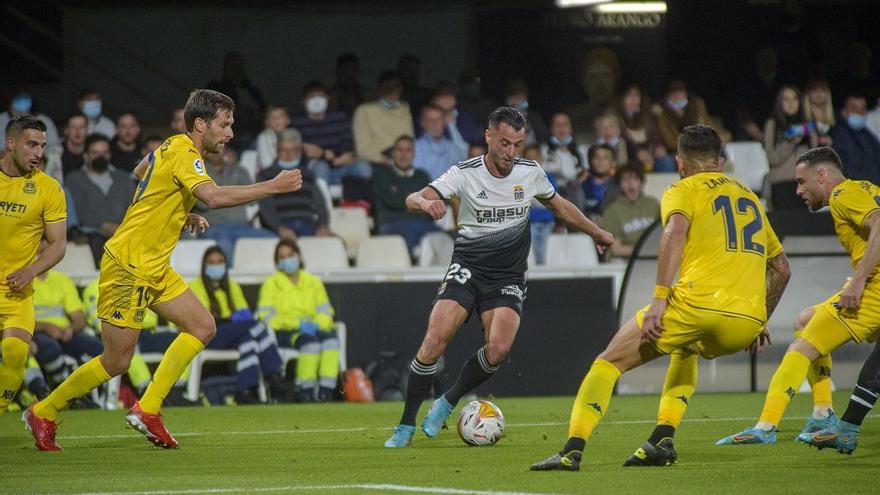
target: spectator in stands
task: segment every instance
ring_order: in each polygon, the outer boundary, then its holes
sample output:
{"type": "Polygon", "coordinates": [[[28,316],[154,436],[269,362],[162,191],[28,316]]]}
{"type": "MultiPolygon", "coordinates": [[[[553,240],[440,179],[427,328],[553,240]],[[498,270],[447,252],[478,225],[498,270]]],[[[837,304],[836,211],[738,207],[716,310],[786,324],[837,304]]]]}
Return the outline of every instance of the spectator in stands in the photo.
{"type": "Polygon", "coordinates": [[[715,122],[708,112],[704,100],[697,95],[689,94],[685,83],[680,80],[674,80],[669,83],[665,95],[665,100],[662,105],[655,104],[652,110],[657,119],[659,133],[666,149],[671,152],[677,151],[677,138],[679,133],[684,127],[696,124],[707,124],[718,132],[724,142],[729,142],[731,137],[729,132],[715,122]]]}
{"type": "Polygon", "coordinates": [[[124,112],[117,118],[116,133],[115,137],[111,140],[111,151],[114,166],[120,170],[131,172],[138,164],[145,155],[142,154],[141,131],[141,126],[137,117],[133,112],[124,112]]]}
{"type": "Polygon", "coordinates": [[[163,143],[164,139],[159,136],[155,134],[153,134],[146,137],[144,141],[141,149],[141,153],[142,157],[146,157],[152,152],[159,148],[163,143]]]}
{"type": "Polygon", "coordinates": [[[236,51],[230,51],[224,56],[221,79],[212,80],[206,84],[206,88],[216,90],[229,96],[235,103],[235,134],[230,144],[234,148],[239,151],[246,149],[252,145],[263,126],[266,103],[261,91],[247,78],[246,69],[246,61],[243,53],[236,51]]]}
{"type": "Polygon", "coordinates": [[[303,93],[303,106],[306,112],[293,118],[292,125],[302,134],[304,155],[314,161],[311,168],[312,174],[330,184],[340,184],[343,178],[348,177],[367,180],[372,176],[372,168],[368,161],[359,159],[354,150],[351,119],[344,111],[328,110],[329,95],[325,86],[319,81],[310,81],[305,85],[303,93]]]}
{"type": "Polygon", "coordinates": [[[113,138],[115,134],[115,125],[111,119],[103,115],[103,107],[101,95],[95,90],[87,89],[81,93],[78,104],[80,112],[87,117],[87,134],[102,134],[109,139],[113,138]]]}
{"type": "Polygon", "coordinates": [[[874,103],[876,105],[873,110],[869,111],[867,115],[867,119],[866,124],[867,128],[871,131],[876,138],[880,139],[880,96],[874,103]]]}
{"type": "Polygon", "coordinates": [[[342,111],[350,116],[354,115],[356,108],[365,102],[368,91],[360,82],[360,71],[359,58],[353,53],[346,52],[339,55],[336,61],[336,81],[334,86],[330,90],[331,109],[342,111]]]}
{"type": "Polygon", "coordinates": [[[485,144],[471,144],[468,149],[468,158],[473,158],[485,155],[487,152],[487,148],[485,144]]]}
{"type": "Polygon", "coordinates": [[[642,235],[660,216],[660,205],[658,199],[643,194],[643,188],[645,181],[645,176],[642,168],[637,165],[626,165],[617,170],[615,177],[615,181],[620,193],[617,198],[609,203],[602,215],[602,224],[603,228],[614,234],[614,243],[611,247],[611,255],[615,257],[628,258],[633,254],[633,249],[642,235]]]}
{"type": "Polygon", "coordinates": [[[524,144],[547,144],[549,137],[547,128],[540,113],[534,109],[529,112],[529,91],[527,86],[523,80],[515,79],[508,82],[505,91],[505,105],[518,109],[526,118],[528,125],[527,127],[528,133],[524,144]]]}
{"type": "Polygon", "coordinates": [[[240,285],[229,277],[227,258],[218,246],[211,246],[205,252],[202,260],[200,276],[188,284],[190,288],[202,304],[210,311],[216,322],[217,331],[212,341],[206,345],[206,349],[236,349],[239,353],[239,359],[236,367],[237,377],[236,403],[241,404],[259,403],[258,388],[261,375],[266,380],[272,398],[280,402],[292,402],[294,397],[293,391],[282,378],[282,362],[277,343],[264,323],[256,320],[245,299],[240,285]]]}
{"type": "Polygon", "coordinates": [[[421,63],[420,59],[413,54],[409,53],[401,55],[398,60],[397,71],[400,76],[402,84],[402,98],[409,103],[412,117],[414,121],[421,115],[421,107],[428,102],[432,95],[431,90],[425,87],[419,85],[421,63]]]}
{"type": "Polygon", "coordinates": [[[570,107],[566,112],[570,116],[575,132],[576,140],[581,143],[591,143],[595,141],[594,130],[594,123],[596,118],[608,112],[616,92],[616,87],[622,75],[622,68],[617,54],[611,49],[604,47],[595,47],[585,54],[581,62],[581,85],[587,101],[570,107]]]}
{"type": "Polygon", "coordinates": [[[172,113],[172,117],[171,121],[169,125],[171,130],[171,134],[173,135],[186,133],[185,121],[184,116],[184,108],[176,108],[172,113]]]}
{"type": "Polygon", "coordinates": [[[277,147],[278,135],[292,123],[286,108],[282,106],[270,105],[267,108],[265,122],[265,128],[257,137],[256,141],[257,159],[258,170],[271,167],[274,163],[277,157],[277,147]]]}
{"type": "Polygon", "coordinates": [[[292,347],[298,350],[295,377],[298,401],[304,402],[332,400],[337,384],[340,362],[340,342],[334,326],[334,312],[323,283],[318,277],[305,271],[299,246],[294,240],[282,239],[276,247],[274,258],[278,270],[260,286],[257,316],[276,332],[279,347],[292,347]]]}
{"type": "Polygon", "coordinates": [[[605,144],[615,150],[615,159],[616,163],[625,164],[629,162],[629,153],[626,141],[621,138],[621,129],[620,122],[616,115],[610,113],[599,117],[595,120],[595,132],[596,140],[595,144],[605,144]]]}
{"type": "Polygon", "coordinates": [[[621,137],[627,142],[629,156],[647,164],[645,170],[660,172],[676,172],[676,165],[674,159],[668,152],[658,132],[656,118],[652,112],[650,100],[641,87],[635,83],[630,83],[616,100],[614,108],[621,125],[621,137]]]}
{"type": "MultiPolygon", "coordinates": [[[[372,192],[375,208],[375,219],[378,225],[378,232],[383,235],[399,235],[404,238],[411,253],[419,243],[424,234],[438,230],[433,221],[424,214],[411,212],[407,208],[405,202],[407,196],[426,187],[431,179],[426,171],[413,167],[415,143],[411,136],[400,136],[392,149],[393,164],[388,167],[376,167],[372,183],[372,192]]],[[[423,113],[429,107],[425,106],[423,113]]]]}
{"type": "Polygon", "coordinates": [[[805,87],[805,93],[803,101],[804,111],[804,116],[811,125],[817,137],[817,145],[822,146],[830,146],[832,142],[829,132],[836,124],[835,112],[829,85],[827,81],[823,79],[813,79],[808,81],[805,87]]]}
{"type": "Polygon", "coordinates": [[[553,115],[551,121],[549,143],[541,146],[540,151],[541,161],[544,169],[548,174],[552,174],[559,183],[558,191],[565,197],[569,197],[568,186],[573,183],[586,168],[586,162],[587,146],[576,143],[570,117],[566,114],[561,112],[553,115]]]}
{"type": "Polygon", "coordinates": [[[473,115],[480,133],[480,138],[483,138],[482,132],[487,126],[488,115],[498,107],[498,103],[494,99],[483,96],[481,85],[481,78],[476,70],[469,69],[464,71],[459,75],[458,84],[461,91],[458,97],[457,108],[473,115]]]}
{"type": "Polygon", "coordinates": [[[446,115],[442,108],[430,103],[423,106],[420,122],[425,133],[415,141],[415,157],[414,162],[415,168],[425,171],[432,181],[441,175],[450,167],[465,159],[465,154],[462,149],[453,142],[444,132],[446,125],[446,115]]]}
{"type": "MultiPolygon", "coordinates": [[[[236,241],[243,237],[275,237],[274,233],[260,228],[254,227],[248,214],[248,206],[244,205],[211,210],[200,200],[193,209],[209,221],[210,227],[199,236],[215,240],[228,259],[231,265],[234,261],[234,249],[236,241]]],[[[204,157],[208,174],[218,186],[251,185],[252,181],[249,172],[237,163],[237,153],[230,148],[226,148],[222,153],[206,153],[204,157]]]]}
{"type": "Polygon", "coordinates": [[[849,179],[858,180],[867,180],[880,185],[880,141],[866,128],[867,118],[866,98],[861,95],[850,95],[845,98],[841,113],[842,122],[833,127],[829,133],[833,147],[840,157],[844,168],[844,176],[849,179]]]}
{"type": "Polygon", "coordinates": [[[592,219],[598,220],[601,216],[604,206],[617,197],[618,192],[613,179],[615,172],[616,165],[614,149],[604,144],[597,144],[590,147],[588,151],[588,160],[589,168],[583,172],[572,192],[572,201],[580,207],[582,211],[592,219]]]}
{"type": "MultiPolygon", "coordinates": [[[[53,121],[49,116],[35,111],[33,97],[28,91],[16,91],[9,100],[9,105],[6,112],[0,113],[0,142],[5,143],[5,132],[6,126],[10,120],[20,116],[29,114],[34,116],[45,124],[46,128],[46,144],[47,148],[59,146],[61,142],[58,131],[53,121]]],[[[5,145],[2,151],[5,154],[5,145]]]]}
{"type": "Polygon", "coordinates": [[[801,97],[800,92],[794,86],[784,85],[779,90],[772,116],[765,122],[763,142],[770,168],[767,179],[771,188],[771,198],[773,209],[798,209],[804,207],[804,201],[796,194],[795,169],[799,156],[815,145],[815,133],[805,118],[800,105],[801,97]]]}
{"type": "Polygon", "coordinates": [[[301,133],[295,129],[287,128],[279,135],[277,159],[273,166],[258,173],[257,181],[271,180],[283,170],[299,168],[303,174],[303,184],[301,189],[295,192],[271,196],[259,201],[262,226],[276,232],[281,237],[294,239],[298,236],[307,235],[330,235],[328,225],[329,217],[328,208],[318,182],[309,170],[308,159],[303,157],[301,133]]]}
{"type": "Polygon", "coordinates": [[[834,77],[832,86],[835,94],[842,95],[859,94],[865,96],[867,101],[872,102],[876,101],[880,87],[880,81],[871,69],[872,61],[872,49],[864,42],[855,42],[849,46],[846,56],[846,67],[834,77]]]}
{"type": "Polygon", "coordinates": [[[84,162],[83,154],[84,154],[87,126],[87,120],[84,114],[76,113],[68,117],[64,130],[65,137],[62,148],[61,160],[63,173],[65,176],[71,172],[82,167],[84,162]]]}
{"type": "MultiPolygon", "coordinates": [[[[547,245],[550,237],[555,227],[555,217],[551,211],[542,203],[536,199],[532,199],[529,215],[531,234],[531,244],[534,254],[536,263],[542,265],[546,263],[546,259],[547,245]]],[[[541,149],[537,144],[533,144],[526,147],[523,152],[523,158],[536,161],[540,164],[542,163],[541,149]]],[[[547,176],[551,184],[558,190],[558,186],[557,179],[554,173],[548,171],[547,176]]]]}
{"type": "Polygon", "coordinates": [[[473,115],[466,111],[458,109],[458,89],[450,82],[441,82],[436,85],[430,102],[445,111],[446,121],[445,131],[449,138],[466,153],[469,146],[473,144],[484,144],[483,128],[479,127],[473,115]]]}
{"type": "Polygon", "coordinates": [[[754,56],[754,70],[749,72],[744,80],[736,85],[735,107],[737,124],[736,134],[738,139],[742,140],[763,141],[765,136],[760,124],[761,120],[771,116],[779,87],[782,82],[779,70],[779,60],[777,50],[772,45],[764,45],[757,49],[754,56]]]}
{"type": "Polygon", "coordinates": [[[86,235],[95,260],[96,266],[100,265],[104,244],[115,232],[121,222],[134,195],[135,186],[130,174],[117,169],[111,165],[111,148],[109,139],[100,134],[92,134],[86,138],[84,157],[84,167],[69,174],[65,179],[65,186],[73,198],[81,230],[86,235]]]}
{"type": "Polygon", "coordinates": [[[354,113],[353,120],[353,133],[358,157],[368,160],[374,163],[386,165],[391,164],[390,149],[397,138],[402,135],[414,135],[413,123],[407,102],[401,100],[402,87],[399,75],[395,72],[385,70],[379,77],[378,100],[365,103],[358,106],[354,113]]]}

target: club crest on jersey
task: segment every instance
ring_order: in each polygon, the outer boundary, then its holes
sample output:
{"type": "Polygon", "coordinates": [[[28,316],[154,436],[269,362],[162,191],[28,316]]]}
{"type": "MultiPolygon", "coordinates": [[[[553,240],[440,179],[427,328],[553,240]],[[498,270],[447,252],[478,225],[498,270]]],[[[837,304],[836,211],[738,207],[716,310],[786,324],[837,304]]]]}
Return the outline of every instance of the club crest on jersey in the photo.
{"type": "Polygon", "coordinates": [[[524,190],[522,185],[514,185],[513,189],[514,195],[514,199],[519,201],[524,199],[524,190]]]}
{"type": "Polygon", "coordinates": [[[197,174],[201,175],[205,175],[205,171],[204,164],[202,160],[198,158],[194,160],[194,169],[197,174]]]}
{"type": "Polygon", "coordinates": [[[37,192],[35,182],[32,180],[26,180],[23,188],[23,192],[27,194],[34,194],[37,192]]]}
{"type": "Polygon", "coordinates": [[[134,320],[137,322],[143,322],[145,315],[145,310],[141,309],[139,309],[135,311],[134,320]]]}

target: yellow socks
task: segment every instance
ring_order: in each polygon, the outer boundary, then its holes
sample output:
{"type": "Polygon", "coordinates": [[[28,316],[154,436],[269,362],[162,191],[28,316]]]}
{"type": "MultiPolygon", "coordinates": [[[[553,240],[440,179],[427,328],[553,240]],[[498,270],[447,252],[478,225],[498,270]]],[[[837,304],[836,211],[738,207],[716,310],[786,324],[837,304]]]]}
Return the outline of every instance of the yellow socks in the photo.
{"type": "Polygon", "coordinates": [[[785,410],[787,406],[806,376],[810,363],[807,357],[796,351],[788,351],[772,378],[759,421],[759,428],[766,429],[770,426],[778,427],[785,410]]]}
{"type": "Polygon", "coordinates": [[[7,337],[2,340],[0,347],[2,350],[2,362],[0,362],[0,414],[4,413],[11,402],[14,398],[23,380],[28,356],[29,344],[23,340],[17,337],[7,337]]]}
{"type": "Polygon", "coordinates": [[[69,402],[84,395],[96,387],[110,380],[111,376],[106,371],[100,361],[99,355],[78,368],[45,399],[36,404],[33,412],[38,416],[55,422],[59,411],[67,407],[69,402]]]}
{"type": "Polygon", "coordinates": [[[827,409],[833,409],[831,385],[831,368],[832,364],[830,355],[819,358],[812,362],[808,370],[807,378],[811,388],[813,399],[814,410],[820,410],[827,413],[827,409]]]}
{"type": "Polygon", "coordinates": [[[685,358],[681,352],[674,352],[671,357],[664,384],[657,417],[657,424],[671,426],[678,429],[690,399],[694,392],[697,385],[698,369],[698,355],[689,353],[685,358]]]}
{"type": "Polygon", "coordinates": [[[596,359],[581,384],[572,409],[568,436],[587,440],[607,409],[615,385],[621,373],[614,365],[607,361],[600,359],[596,359]]]}
{"type": "Polygon", "coordinates": [[[140,406],[145,412],[153,414],[158,413],[166,396],[172,387],[179,379],[193,358],[204,349],[204,344],[195,337],[187,333],[181,332],[167,349],[151,381],[143,395],[140,401],[140,406]]]}

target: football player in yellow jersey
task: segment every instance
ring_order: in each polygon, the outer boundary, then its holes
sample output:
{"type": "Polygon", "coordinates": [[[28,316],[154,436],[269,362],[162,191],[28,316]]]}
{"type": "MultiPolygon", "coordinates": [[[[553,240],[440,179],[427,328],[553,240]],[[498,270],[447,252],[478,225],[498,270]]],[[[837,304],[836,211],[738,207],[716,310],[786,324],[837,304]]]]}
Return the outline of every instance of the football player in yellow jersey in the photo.
{"type": "Polygon", "coordinates": [[[660,402],[657,425],[649,440],[627,459],[624,466],[663,466],[677,461],[672,439],[697,384],[697,357],[701,356],[708,359],[763,345],[766,334],[765,323],[775,308],[790,277],[787,259],[757,197],[738,181],[722,174],[721,139],[712,128],[701,124],[684,128],[678,139],[677,164],[683,179],[665,191],[661,203],[661,217],[664,227],[658,254],[656,285],[651,303],[626,322],[594,362],[579,389],[571,416],[568,441],[561,451],[533,465],[532,470],[578,470],[586,441],[608,408],[614,385],[622,373],[663,355],[671,356],[660,402]],[[674,277],[680,267],[680,279],[673,285],[674,277]]]}
{"type": "MultiPolygon", "coordinates": [[[[847,180],[842,174],[841,158],[830,148],[821,146],[799,156],[796,168],[797,193],[813,211],[829,205],[839,241],[850,255],[853,272],[839,292],[812,308],[812,315],[800,335],[790,346],[771,380],[761,415],[756,426],[717,441],[716,445],[771,444],[776,443],[776,431],[787,406],[807,374],[811,363],[849,341],[874,341],[880,331],[880,281],[876,278],[880,249],[880,188],[867,181],[847,180]]],[[[846,414],[837,427],[838,431],[829,435],[824,430],[816,433],[803,433],[797,438],[807,443],[836,448],[842,452],[851,453],[855,448],[855,440],[863,414],[854,424],[846,414]]],[[[858,399],[870,406],[876,401],[880,388],[876,386],[876,363],[872,374],[863,368],[856,390],[861,386],[868,400],[858,399]]],[[[832,427],[837,424],[836,418],[832,418],[832,427]]],[[[870,360],[865,366],[871,368],[870,360]]]]}
{"type": "Polygon", "coordinates": [[[301,171],[285,171],[271,180],[245,186],[218,187],[207,174],[202,157],[205,152],[220,153],[232,137],[234,103],[227,95],[211,90],[196,90],[190,94],[183,113],[188,133],[173,136],[152,152],[135,168],[134,173],[140,180],[132,202],[114,236],[106,243],[99,281],[98,315],[102,322],[103,354],[80,367],[49,396],[24,412],[23,419],[33,434],[37,448],[41,450],[62,450],[55,440],[57,414],[68,402],[129,369],[147,307],[175,325],[182,331],[168,348],[141,400],[126,415],[127,425],[145,435],[155,446],[177,449],[178,443],[166,428],[159,413],[163,400],[191,361],[213,337],[216,331],[214,319],[170,265],[170,256],[184,227],[203,230],[209,226],[203,217],[188,213],[198,199],[212,208],[236,206],[276,194],[298,190],[302,183],[301,171]]]}
{"type": "Polygon", "coordinates": [[[0,363],[0,416],[5,412],[20,386],[25,373],[29,347],[35,327],[35,311],[33,299],[33,279],[59,262],[64,255],[66,242],[66,215],[65,196],[58,182],[38,169],[46,142],[45,125],[34,116],[26,115],[10,120],[6,127],[5,155],[0,163],[0,331],[2,335],[2,359],[0,363]],[[41,258],[36,259],[37,250],[43,235],[49,243],[41,258]]]}

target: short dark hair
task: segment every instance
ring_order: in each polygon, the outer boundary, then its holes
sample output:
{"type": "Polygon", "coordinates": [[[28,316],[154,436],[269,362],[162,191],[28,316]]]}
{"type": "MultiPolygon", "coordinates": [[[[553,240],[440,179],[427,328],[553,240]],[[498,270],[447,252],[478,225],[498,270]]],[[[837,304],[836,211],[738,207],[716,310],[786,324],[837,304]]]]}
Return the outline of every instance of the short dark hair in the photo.
{"type": "Polygon", "coordinates": [[[234,111],[235,105],[234,101],[228,96],[220,92],[208,89],[198,89],[191,92],[184,109],[184,117],[186,129],[191,132],[194,128],[194,124],[196,119],[200,118],[209,124],[216,115],[218,111],[225,110],[231,113],[234,111]]]}
{"type": "Polygon", "coordinates": [[[111,146],[111,141],[107,136],[102,133],[90,133],[86,138],[84,144],[84,150],[89,151],[92,145],[98,142],[103,142],[107,143],[108,147],[111,146]]]}
{"type": "Polygon", "coordinates": [[[81,112],[75,112],[71,114],[65,119],[65,124],[69,125],[72,119],[77,118],[82,118],[86,120],[86,122],[88,121],[87,117],[81,112]]]}
{"type": "Polygon", "coordinates": [[[797,159],[797,164],[803,163],[808,167],[813,167],[821,164],[826,165],[831,165],[838,170],[842,170],[843,168],[841,159],[836,151],[832,148],[828,146],[823,146],[808,150],[802,154],[797,159]]]}
{"type": "Polygon", "coordinates": [[[378,84],[381,85],[394,80],[399,80],[400,76],[398,72],[393,70],[383,70],[380,74],[378,80],[378,84]]]}
{"type": "Polygon", "coordinates": [[[439,81],[434,87],[432,93],[432,98],[434,97],[447,95],[458,96],[458,88],[453,82],[449,81],[439,81]]]}
{"type": "Polygon", "coordinates": [[[587,156],[588,160],[588,164],[592,162],[596,154],[600,150],[604,150],[608,151],[611,155],[613,160],[617,159],[615,150],[611,146],[607,144],[602,143],[593,145],[589,148],[587,156]]]}
{"type": "Polygon", "coordinates": [[[133,111],[129,110],[121,112],[116,118],[116,122],[118,125],[119,120],[124,116],[129,115],[133,117],[140,126],[140,120],[136,113],[133,111]]]}
{"type": "Polygon", "coordinates": [[[16,138],[20,135],[23,130],[30,129],[42,132],[46,132],[46,127],[45,123],[35,116],[31,115],[22,115],[12,119],[6,124],[5,131],[6,136],[16,138]]]}
{"type": "Polygon", "coordinates": [[[687,158],[709,160],[715,160],[721,155],[722,140],[716,131],[710,126],[702,124],[697,124],[684,128],[678,137],[678,149],[679,155],[683,158],[687,158]]]}
{"type": "Polygon", "coordinates": [[[414,144],[414,138],[407,134],[406,134],[399,136],[394,142],[394,143],[392,147],[396,147],[400,142],[405,141],[409,141],[409,142],[414,144]]]}
{"type": "Polygon", "coordinates": [[[513,127],[517,132],[527,127],[527,121],[520,111],[512,107],[507,106],[503,106],[497,108],[491,112],[488,118],[488,128],[496,129],[503,123],[513,127]]]}
{"type": "Polygon", "coordinates": [[[623,167],[616,169],[615,176],[615,183],[619,186],[623,179],[625,175],[629,174],[634,175],[644,184],[645,180],[645,173],[643,168],[641,165],[633,163],[626,163],[623,167]]]}
{"type": "Polygon", "coordinates": [[[282,238],[284,239],[280,239],[274,250],[274,260],[276,264],[279,260],[279,254],[281,247],[286,246],[292,249],[300,260],[300,268],[304,267],[304,263],[302,257],[300,249],[296,240],[291,239],[287,238],[282,238]]]}
{"type": "Polygon", "coordinates": [[[311,92],[315,90],[320,90],[326,93],[328,92],[327,88],[323,82],[319,80],[310,80],[304,85],[303,90],[303,96],[304,96],[311,92]]]}
{"type": "Polygon", "coordinates": [[[92,88],[86,88],[81,91],[78,99],[81,100],[85,98],[86,96],[95,95],[99,97],[100,99],[100,93],[96,90],[92,88]]]}

